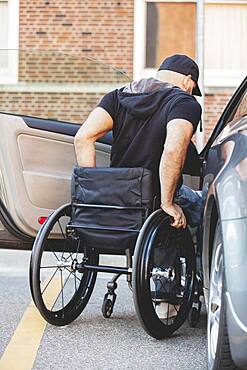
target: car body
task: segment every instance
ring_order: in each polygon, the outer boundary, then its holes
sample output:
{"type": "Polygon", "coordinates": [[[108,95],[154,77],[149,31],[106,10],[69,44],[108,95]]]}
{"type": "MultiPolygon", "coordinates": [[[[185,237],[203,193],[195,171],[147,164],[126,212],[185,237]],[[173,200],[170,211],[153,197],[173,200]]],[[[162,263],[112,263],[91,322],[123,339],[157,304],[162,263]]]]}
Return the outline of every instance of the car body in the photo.
{"type": "MultiPolygon", "coordinates": [[[[247,300],[247,285],[244,277],[246,273],[247,251],[246,247],[247,235],[247,186],[247,163],[246,159],[247,155],[247,80],[246,78],[226,108],[209,142],[201,155],[203,159],[203,191],[206,195],[206,202],[204,211],[203,232],[203,261],[204,294],[208,311],[209,321],[214,320],[213,316],[216,315],[217,309],[223,309],[225,315],[224,324],[227,329],[228,338],[224,337],[229,345],[229,350],[234,364],[243,369],[247,369],[247,318],[246,314],[247,300]],[[222,275],[212,272],[216,266],[212,263],[214,253],[214,241],[217,225],[220,230],[220,241],[222,248],[218,249],[216,258],[220,259],[219,252],[222,259],[222,275]],[[214,291],[211,296],[210,300],[210,289],[214,291]],[[212,298],[213,293],[217,296],[212,298]],[[218,283],[218,289],[215,288],[218,283]]],[[[212,355],[210,368],[216,368],[214,362],[219,350],[219,343],[212,338],[220,334],[223,317],[219,315],[219,325],[210,330],[215,323],[208,321],[208,333],[209,357],[210,355],[210,346],[216,352],[212,355]],[[210,332],[213,337],[210,339],[210,332]]],[[[217,263],[216,271],[221,264],[217,263]]]]}
{"type": "MultiPolygon", "coordinates": [[[[215,234],[220,225],[222,264],[222,277],[217,289],[222,292],[218,300],[225,299],[226,322],[229,344],[231,361],[241,368],[247,369],[247,318],[246,314],[247,302],[247,286],[245,277],[247,262],[247,166],[247,118],[246,114],[247,78],[245,79],[228,104],[203,151],[198,155],[191,143],[184,171],[184,182],[196,190],[201,187],[206,200],[203,221],[200,228],[203,247],[202,257],[204,294],[207,307],[210,312],[210,270],[212,270],[212,259],[216,260],[214,249],[215,234]]],[[[70,180],[72,169],[76,162],[74,147],[74,137],[80,126],[79,124],[48,118],[41,118],[14,112],[6,112],[1,106],[0,124],[0,248],[31,249],[35,237],[43,221],[59,206],[70,201],[70,180]]],[[[109,132],[96,143],[97,166],[109,166],[112,136],[109,132]]],[[[223,368],[211,359],[210,369],[223,368]]],[[[128,81],[125,75],[121,81],[117,80],[116,86],[128,81]]],[[[216,353],[220,352],[218,342],[213,344],[216,353]]]]}

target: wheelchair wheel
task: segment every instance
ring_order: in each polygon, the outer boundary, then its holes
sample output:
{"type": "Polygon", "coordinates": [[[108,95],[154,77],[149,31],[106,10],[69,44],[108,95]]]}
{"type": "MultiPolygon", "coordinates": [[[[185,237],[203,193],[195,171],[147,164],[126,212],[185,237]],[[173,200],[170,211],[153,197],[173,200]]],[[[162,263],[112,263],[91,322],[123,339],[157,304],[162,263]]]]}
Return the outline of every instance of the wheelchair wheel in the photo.
{"type": "Polygon", "coordinates": [[[187,229],[183,230],[174,228],[170,226],[170,218],[161,210],[157,210],[148,218],[143,226],[138,238],[135,249],[132,280],[134,301],[137,314],[142,325],[148,334],[157,339],[161,339],[169,336],[183,324],[187,317],[192,304],[195,278],[195,254],[193,242],[190,233],[187,229]]]}
{"type": "Polygon", "coordinates": [[[91,249],[83,248],[82,243],[80,239],[68,234],[66,227],[70,220],[71,210],[70,204],[62,206],[51,215],[42,226],[35,240],[33,247],[30,264],[30,287],[33,299],[36,306],[46,321],[54,325],[61,326],[68,324],[78,317],[85,307],[89,300],[94,287],[97,273],[86,270],[80,273],[75,266],[83,261],[94,265],[98,264],[98,255],[91,249]],[[56,239],[50,235],[52,231],[56,234],[56,239]]]}

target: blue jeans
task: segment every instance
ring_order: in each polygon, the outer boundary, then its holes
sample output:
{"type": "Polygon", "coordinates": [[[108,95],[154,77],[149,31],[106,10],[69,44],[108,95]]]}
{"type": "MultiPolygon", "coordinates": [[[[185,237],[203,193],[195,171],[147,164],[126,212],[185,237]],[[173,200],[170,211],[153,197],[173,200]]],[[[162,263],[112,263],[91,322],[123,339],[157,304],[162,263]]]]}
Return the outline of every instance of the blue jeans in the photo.
{"type": "Polygon", "coordinates": [[[178,204],[183,210],[185,214],[187,221],[188,225],[193,226],[195,226],[199,225],[202,219],[204,207],[204,198],[201,191],[195,191],[187,186],[186,185],[182,185],[175,195],[174,199],[174,203],[178,204]]]}

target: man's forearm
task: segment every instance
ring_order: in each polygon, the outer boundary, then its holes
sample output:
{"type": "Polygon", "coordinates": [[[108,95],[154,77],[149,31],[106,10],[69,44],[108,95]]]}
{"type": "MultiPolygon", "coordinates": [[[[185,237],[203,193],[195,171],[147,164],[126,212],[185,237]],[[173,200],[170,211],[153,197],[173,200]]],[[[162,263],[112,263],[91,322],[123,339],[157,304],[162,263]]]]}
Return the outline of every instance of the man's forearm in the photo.
{"type": "Polygon", "coordinates": [[[107,111],[100,107],[96,107],[90,114],[77,133],[74,140],[76,154],[78,165],[84,167],[96,167],[96,159],[95,142],[101,137],[105,135],[108,131],[112,130],[113,125],[113,121],[111,117],[107,111]]]}
{"type": "Polygon", "coordinates": [[[171,205],[173,202],[174,193],[177,186],[178,182],[183,166],[183,158],[177,153],[164,151],[161,158],[160,166],[159,171],[160,175],[161,191],[161,204],[171,205]]]}
{"type": "Polygon", "coordinates": [[[95,144],[93,141],[89,141],[85,140],[80,142],[75,146],[76,152],[77,161],[79,166],[84,167],[96,167],[96,157],[95,144]]]}
{"type": "Polygon", "coordinates": [[[193,133],[193,127],[191,123],[184,120],[176,119],[169,122],[167,126],[167,137],[165,142],[164,149],[161,159],[160,164],[160,173],[161,195],[161,200],[162,204],[169,207],[173,204],[173,199],[174,195],[183,167],[186,156],[187,150],[191,137],[193,133]]]}

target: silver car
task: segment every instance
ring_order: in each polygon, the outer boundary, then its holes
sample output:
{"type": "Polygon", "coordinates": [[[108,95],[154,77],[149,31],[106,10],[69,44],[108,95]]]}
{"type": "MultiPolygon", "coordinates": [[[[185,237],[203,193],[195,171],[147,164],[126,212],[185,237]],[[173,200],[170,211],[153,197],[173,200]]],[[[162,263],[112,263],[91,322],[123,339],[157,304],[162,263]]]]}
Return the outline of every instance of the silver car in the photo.
{"type": "Polygon", "coordinates": [[[202,253],[204,293],[208,314],[207,332],[208,338],[208,369],[247,369],[247,286],[246,282],[247,262],[247,121],[247,77],[245,79],[228,104],[206,146],[200,156],[203,160],[202,170],[203,178],[203,191],[206,196],[206,203],[204,211],[203,230],[203,255],[202,253]]]}

